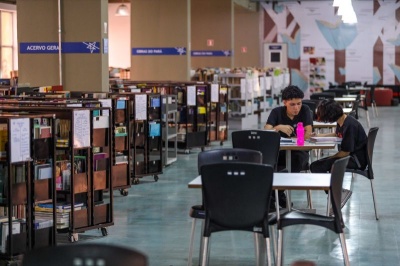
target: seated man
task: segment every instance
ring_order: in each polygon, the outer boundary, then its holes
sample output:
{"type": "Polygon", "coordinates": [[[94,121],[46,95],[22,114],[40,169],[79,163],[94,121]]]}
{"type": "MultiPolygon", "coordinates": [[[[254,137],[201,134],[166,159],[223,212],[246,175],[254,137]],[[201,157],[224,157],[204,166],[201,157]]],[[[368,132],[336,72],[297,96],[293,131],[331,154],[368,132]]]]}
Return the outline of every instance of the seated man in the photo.
{"type": "MultiPolygon", "coordinates": [[[[308,106],[302,104],[302,100],[304,97],[304,93],[296,86],[290,85],[283,90],[282,95],[282,99],[284,106],[277,107],[272,110],[264,127],[264,129],[271,130],[275,130],[279,132],[281,136],[287,138],[296,137],[296,128],[298,122],[302,122],[305,130],[304,139],[309,139],[312,132],[312,121],[313,123],[311,112],[308,106]]],[[[308,169],[309,153],[305,151],[291,151],[291,172],[298,172],[308,169]]],[[[280,151],[278,161],[278,170],[282,170],[286,165],[286,155],[285,151],[280,151]]]]}
{"type": "MultiPolygon", "coordinates": [[[[298,123],[302,122],[305,130],[304,135],[304,139],[309,139],[312,131],[312,113],[307,105],[302,105],[302,100],[304,97],[304,93],[296,86],[290,85],[283,90],[282,95],[282,99],[284,106],[277,107],[272,110],[263,129],[279,131],[281,137],[290,138],[296,136],[296,128],[298,123]]],[[[299,172],[308,168],[309,154],[307,151],[291,151],[291,172],[299,172]]],[[[277,171],[284,169],[286,166],[286,151],[280,151],[277,166],[277,171]]],[[[286,208],[286,198],[284,192],[279,190],[279,202],[280,206],[286,208]]],[[[274,202],[273,198],[272,202],[274,202]]]]}
{"type": "MultiPolygon", "coordinates": [[[[337,153],[331,156],[323,158],[312,163],[310,167],[311,172],[316,173],[323,173],[330,172],[333,163],[338,159],[343,157],[350,156],[350,159],[348,163],[347,168],[364,170],[367,165],[367,136],[363,127],[354,117],[344,114],[342,107],[340,104],[331,99],[321,101],[317,108],[317,120],[323,122],[337,122],[336,132],[316,135],[320,137],[325,136],[334,136],[342,138],[341,144],[337,153]]],[[[344,189],[342,193],[342,208],[351,195],[351,191],[344,189]]]]}

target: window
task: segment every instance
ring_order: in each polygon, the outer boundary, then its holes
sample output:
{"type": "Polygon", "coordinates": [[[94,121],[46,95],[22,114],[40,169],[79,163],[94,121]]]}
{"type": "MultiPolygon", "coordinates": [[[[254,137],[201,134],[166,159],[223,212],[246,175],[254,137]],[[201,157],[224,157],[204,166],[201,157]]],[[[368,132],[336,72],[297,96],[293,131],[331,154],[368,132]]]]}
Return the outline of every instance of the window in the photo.
{"type": "Polygon", "coordinates": [[[14,68],[14,50],[15,52],[14,45],[14,12],[4,11],[6,10],[0,10],[0,24],[1,30],[0,35],[0,63],[1,61],[0,68],[0,78],[11,78],[11,72],[14,68]]]}

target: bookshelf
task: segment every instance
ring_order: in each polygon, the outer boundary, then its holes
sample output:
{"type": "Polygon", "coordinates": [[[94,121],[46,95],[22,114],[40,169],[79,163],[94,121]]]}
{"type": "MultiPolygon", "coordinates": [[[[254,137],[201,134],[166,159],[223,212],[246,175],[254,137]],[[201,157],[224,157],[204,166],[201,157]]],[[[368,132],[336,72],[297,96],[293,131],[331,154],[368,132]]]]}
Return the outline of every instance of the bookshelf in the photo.
{"type": "Polygon", "coordinates": [[[208,91],[208,85],[203,83],[183,83],[181,84],[177,84],[174,89],[177,95],[178,121],[178,148],[183,149],[186,154],[190,153],[190,149],[198,147],[204,150],[204,148],[208,143],[207,107],[208,91]]]}
{"type": "Polygon", "coordinates": [[[162,173],[162,135],[161,118],[162,102],[160,94],[148,93],[134,93],[129,95],[131,100],[129,104],[130,116],[130,126],[132,130],[131,138],[132,160],[133,169],[132,174],[133,184],[139,184],[139,178],[150,175],[153,176],[155,181],[159,179],[158,175],[162,173]]]}
{"type": "Polygon", "coordinates": [[[113,205],[112,182],[110,169],[111,141],[111,120],[109,108],[99,107],[86,108],[82,107],[55,106],[35,106],[13,107],[3,106],[2,110],[17,110],[37,114],[51,111],[56,116],[55,125],[55,183],[57,206],[70,206],[65,218],[69,222],[57,227],[57,233],[68,233],[68,239],[72,242],[78,241],[78,234],[93,229],[101,229],[103,236],[108,234],[106,227],[113,225],[112,209],[113,205]],[[108,197],[103,196],[108,192],[108,197]]]}
{"type": "Polygon", "coordinates": [[[55,204],[54,155],[54,127],[55,117],[51,114],[32,115],[18,110],[9,113],[3,110],[0,115],[0,216],[1,241],[0,246],[0,258],[12,261],[14,257],[32,249],[56,245],[56,218],[54,210],[49,213],[43,218],[34,208],[41,203],[55,204]]]}
{"type": "Polygon", "coordinates": [[[177,152],[178,148],[177,143],[177,130],[178,126],[177,119],[177,95],[171,94],[162,95],[162,122],[163,128],[162,133],[163,139],[162,137],[163,143],[163,165],[165,166],[171,164],[177,160],[177,152]]]}
{"type": "Polygon", "coordinates": [[[227,85],[220,84],[214,83],[216,84],[210,84],[209,89],[210,90],[209,94],[210,96],[207,102],[208,116],[208,141],[211,142],[215,141],[219,141],[222,147],[224,141],[228,140],[228,89],[227,85]]]}

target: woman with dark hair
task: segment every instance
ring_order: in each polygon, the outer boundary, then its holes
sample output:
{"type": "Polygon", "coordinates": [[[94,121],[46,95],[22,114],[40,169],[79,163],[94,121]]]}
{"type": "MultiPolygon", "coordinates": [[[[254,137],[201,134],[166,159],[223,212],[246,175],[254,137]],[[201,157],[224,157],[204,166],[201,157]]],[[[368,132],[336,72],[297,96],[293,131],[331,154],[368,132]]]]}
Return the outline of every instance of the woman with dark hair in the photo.
{"type": "MultiPolygon", "coordinates": [[[[331,99],[328,99],[321,101],[317,108],[316,116],[318,121],[323,122],[337,122],[336,133],[319,134],[318,137],[324,137],[335,136],[343,139],[342,140],[337,153],[331,156],[323,158],[312,163],[310,167],[311,172],[316,173],[323,173],[330,172],[333,163],[338,159],[343,157],[350,156],[350,159],[346,168],[355,169],[365,169],[367,165],[367,136],[363,127],[354,117],[344,114],[340,104],[331,99]]],[[[343,188],[342,193],[341,206],[343,207],[350,197],[352,192],[343,188]]]]}
{"type": "Polygon", "coordinates": [[[317,108],[316,116],[318,121],[323,122],[337,122],[336,132],[334,133],[319,134],[318,137],[325,136],[335,136],[343,139],[342,140],[337,153],[331,156],[323,158],[312,163],[310,167],[311,172],[322,173],[330,172],[332,166],[335,161],[340,158],[345,157],[350,155],[350,159],[347,168],[364,170],[367,165],[367,136],[363,127],[356,119],[343,113],[343,110],[340,104],[331,99],[328,99],[321,101],[317,108]]]}

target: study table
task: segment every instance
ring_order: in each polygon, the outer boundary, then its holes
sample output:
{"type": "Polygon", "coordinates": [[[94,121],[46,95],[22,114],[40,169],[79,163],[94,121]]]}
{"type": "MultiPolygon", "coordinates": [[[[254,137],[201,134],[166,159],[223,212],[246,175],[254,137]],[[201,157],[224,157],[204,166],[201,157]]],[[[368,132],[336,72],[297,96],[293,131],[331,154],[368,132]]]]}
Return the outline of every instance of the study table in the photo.
{"type": "Polygon", "coordinates": [[[304,141],[304,145],[300,146],[296,145],[296,141],[295,139],[293,143],[285,143],[281,142],[280,149],[281,150],[285,150],[286,152],[286,168],[290,173],[291,171],[291,151],[293,150],[308,151],[316,149],[318,150],[323,149],[334,149],[336,145],[336,143],[312,143],[308,141],[304,141]]]}
{"type": "MultiPolygon", "coordinates": [[[[273,175],[273,189],[277,195],[278,190],[329,190],[330,185],[331,173],[293,173],[275,172],[273,175]]],[[[202,188],[201,176],[200,175],[188,183],[188,188],[202,188]]],[[[276,202],[279,207],[279,197],[276,196],[277,201],[276,202]]],[[[288,198],[288,206],[291,206],[290,198],[288,198]]],[[[329,211],[329,206],[327,206],[327,214],[329,211]]],[[[279,216],[279,209],[277,206],[278,214],[279,216]]]]}

